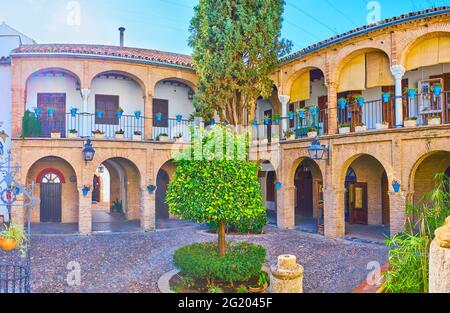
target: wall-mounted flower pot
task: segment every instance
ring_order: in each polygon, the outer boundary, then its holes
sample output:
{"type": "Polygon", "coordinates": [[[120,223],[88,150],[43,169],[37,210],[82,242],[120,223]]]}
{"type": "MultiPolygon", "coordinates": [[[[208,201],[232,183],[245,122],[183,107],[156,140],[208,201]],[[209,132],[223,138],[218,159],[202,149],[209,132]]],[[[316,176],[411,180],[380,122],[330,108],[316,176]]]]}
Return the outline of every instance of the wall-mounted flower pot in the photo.
{"type": "Polygon", "coordinates": [[[416,127],[417,125],[417,120],[405,120],[404,123],[404,127],[416,127]]]}
{"type": "Polygon", "coordinates": [[[361,107],[365,106],[364,105],[365,99],[363,98],[357,98],[357,104],[361,107]]]}
{"type": "Polygon", "coordinates": [[[216,123],[215,119],[211,119],[210,124],[210,126],[214,126],[216,123]]]}
{"type": "Polygon", "coordinates": [[[355,126],[355,132],[363,132],[367,131],[367,126],[363,125],[365,126],[355,126]]]}
{"type": "Polygon", "coordinates": [[[176,118],[177,122],[180,123],[182,122],[182,117],[183,119],[182,115],[177,115],[176,118]]]}
{"type": "Polygon", "coordinates": [[[295,116],[294,112],[289,112],[289,118],[290,120],[294,120],[295,116]]]}
{"type": "Polygon", "coordinates": [[[282,186],[281,182],[277,182],[275,185],[275,189],[278,190],[280,190],[282,186]]]}
{"type": "Polygon", "coordinates": [[[136,111],[135,114],[136,119],[140,119],[141,117],[141,112],[140,111],[136,111]]]}
{"type": "Polygon", "coordinates": [[[71,108],[70,111],[70,113],[72,117],[76,117],[78,110],[77,108],[71,108]]]}
{"type": "Polygon", "coordinates": [[[274,124],[278,125],[280,121],[280,119],[278,118],[274,118],[274,124]]]}
{"type": "Polygon", "coordinates": [[[48,117],[53,117],[54,115],[54,109],[50,108],[47,110],[47,113],[48,117]]]}
{"type": "Polygon", "coordinates": [[[308,132],[307,135],[308,138],[314,138],[318,136],[318,132],[316,131],[311,131],[313,132],[308,132]]]}
{"type": "Polygon", "coordinates": [[[311,109],[311,113],[313,116],[317,116],[319,112],[319,108],[317,107],[312,107],[311,109]]]}
{"type": "Polygon", "coordinates": [[[103,112],[99,111],[97,112],[96,113],[96,114],[98,118],[98,119],[102,119],[103,117],[103,112]]]}
{"type": "Polygon", "coordinates": [[[41,114],[41,109],[39,108],[34,108],[34,111],[37,118],[39,118],[41,114]]]}
{"type": "Polygon", "coordinates": [[[252,122],[253,127],[254,126],[258,126],[258,120],[257,122],[256,120],[252,122]]]}
{"type": "Polygon", "coordinates": [[[391,95],[387,93],[383,93],[385,94],[382,94],[382,99],[384,103],[388,103],[390,99],[391,95]]]}
{"type": "Polygon", "coordinates": [[[82,193],[85,198],[88,194],[90,190],[90,188],[89,187],[85,187],[82,189],[82,193]]]}
{"type": "Polygon", "coordinates": [[[409,89],[407,93],[408,93],[408,98],[410,99],[414,99],[416,95],[416,90],[413,89],[409,89]]]}
{"type": "Polygon", "coordinates": [[[347,102],[345,99],[340,99],[338,102],[340,109],[343,110],[346,108],[347,102]]]}
{"type": "Polygon", "coordinates": [[[339,130],[339,134],[345,134],[350,133],[350,127],[340,127],[339,130]]]}
{"type": "Polygon", "coordinates": [[[147,190],[149,194],[153,194],[156,189],[156,186],[154,185],[148,185],[147,188],[147,190]]]}
{"type": "Polygon", "coordinates": [[[440,96],[442,91],[442,86],[432,86],[433,92],[435,96],[440,96]]]}
{"type": "Polygon", "coordinates": [[[119,119],[121,119],[123,115],[123,112],[121,111],[117,111],[116,113],[116,117],[119,119]]]}
{"type": "Polygon", "coordinates": [[[395,194],[396,192],[397,194],[400,190],[401,185],[400,182],[396,181],[395,180],[392,184],[395,194]]]}

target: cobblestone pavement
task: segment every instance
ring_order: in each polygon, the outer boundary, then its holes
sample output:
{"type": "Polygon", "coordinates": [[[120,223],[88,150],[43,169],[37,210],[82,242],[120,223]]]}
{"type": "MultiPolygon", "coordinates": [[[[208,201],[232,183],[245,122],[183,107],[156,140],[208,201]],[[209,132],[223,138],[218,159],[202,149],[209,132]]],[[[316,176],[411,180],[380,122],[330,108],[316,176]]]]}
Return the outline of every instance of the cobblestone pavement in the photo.
{"type": "MultiPolygon", "coordinates": [[[[34,236],[32,240],[31,260],[32,272],[32,292],[158,292],[157,281],[161,275],[174,268],[172,257],[174,251],[181,246],[195,242],[214,241],[216,237],[203,231],[199,225],[191,227],[175,228],[149,233],[131,233],[84,236],[34,236]],[[81,286],[69,286],[65,280],[70,272],[67,268],[69,262],[79,262],[81,270],[81,286]]],[[[367,264],[372,261],[376,261],[383,265],[387,258],[387,248],[380,245],[359,243],[342,240],[325,240],[322,236],[294,231],[281,230],[268,226],[264,235],[242,236],[227,236],[232,240],[245,240],[264,245],[268,250],[267,265],[274,263],[277,255],[288,253],[297,255],[299,262],[305,267],[304,286],[305,292],[349,292],[368,276],[367,264]]]]}

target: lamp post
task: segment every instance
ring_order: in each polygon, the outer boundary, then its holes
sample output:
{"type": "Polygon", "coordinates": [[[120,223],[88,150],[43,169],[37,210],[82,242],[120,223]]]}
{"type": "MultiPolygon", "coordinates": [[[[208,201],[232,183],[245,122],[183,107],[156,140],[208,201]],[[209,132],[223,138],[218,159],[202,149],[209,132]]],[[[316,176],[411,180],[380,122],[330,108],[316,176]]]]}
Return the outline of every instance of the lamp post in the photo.
{"type": "Polygon", "coordinates": [[[321,145],[319,140],[318,137],[315,137],[312,143],[308,149],[308,152],[311,159],[316,160],[329,160],[329,148],[324,145],[321,145]],[[324,156],[325,152],[326,154],[326,159],[324,156]]]}
{"type": "Polygon", "coordinates": [[[84,146],[83,150],[82,151],[85,162],[87,165],[87,162],[91,161],[94,159],[95,151],[92,145],[92,143],[90,139],[88,139],[84,146]]]}

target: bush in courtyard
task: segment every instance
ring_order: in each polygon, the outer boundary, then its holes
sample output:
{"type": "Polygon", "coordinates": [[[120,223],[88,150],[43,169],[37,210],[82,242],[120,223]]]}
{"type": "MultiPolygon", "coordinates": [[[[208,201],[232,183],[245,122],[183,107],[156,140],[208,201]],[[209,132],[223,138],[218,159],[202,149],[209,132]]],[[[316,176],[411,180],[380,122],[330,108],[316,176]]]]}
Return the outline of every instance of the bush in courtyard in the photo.
{"type": "Polygon", "coordinates": [[[174,260],[177,267],[184,273],[189,276],[196,278],[203,278],[207,279],[210,285],[214,280],[218,280],[231,283],[236,282],[245,281],[258,276],[265,260],[266,252],[262,246],[245,243],[228,243],[227,252],[226,257],[221,257],[218,252],[216,243],[198,243],[186,246],[179,249],[174,253],[174,260]]]}
{"type": "Polygon", "coordinates": [[[389,258],[390,268],[385,274],[386,281],[384,287],[385,292],[399,293],[403,293],[407,292],[411,293],[428,292],[429,247],[434,237],[435,230],[444,224],[446,217],[450,215],[450,207],[449,178],[442,174],[436,175],[436,186],[434,190],[426,194],[422,199],[420,207],[408,206],[407,208],[408,220],[405,226],[406,229],[404,233],[398,234],[386,240],[386,244],[390,247],[389,258]]]}

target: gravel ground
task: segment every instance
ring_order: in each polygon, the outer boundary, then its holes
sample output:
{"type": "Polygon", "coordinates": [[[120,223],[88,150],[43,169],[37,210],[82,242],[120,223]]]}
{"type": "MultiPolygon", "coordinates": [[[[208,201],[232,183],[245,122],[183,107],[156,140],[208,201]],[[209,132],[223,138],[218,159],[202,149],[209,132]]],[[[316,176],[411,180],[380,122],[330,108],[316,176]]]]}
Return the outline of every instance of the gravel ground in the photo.
{"type": "MultiPolygon", "coordinates": [[[[32,274],[32,292],[103,292],[107,293],[124,292],[158,292],[157,281],[162,274],[173,269],[172,254],[177,248],[190,243],[216,240],[214,235],[204,233],[200,227],[192,227],[159,231],[148,233],[94,235],[86,237],[80,236],[34,236],[32,240],[31,260],[32,274]],[[69,272],[66,265],[73,260],[81,265],[81,286],[69,286],[65,280],[69,272]]],[[[287,253],[297,255],[299,262],[305,267],[304,286],[305,292],[349,292],[363,281],[369,272],[366,268],[369,262],[378,261],[382,266],[387,260],[387,248],[380,245],[359,243],[342,240],[325,240],[322,236],[294,231],[281,230],[268,226],[265,235],[247,236],[229,236],[228,239],[250,241],[265,246],[268,252],[267,265],[275,262],[278,255],[287,253]]]]}

